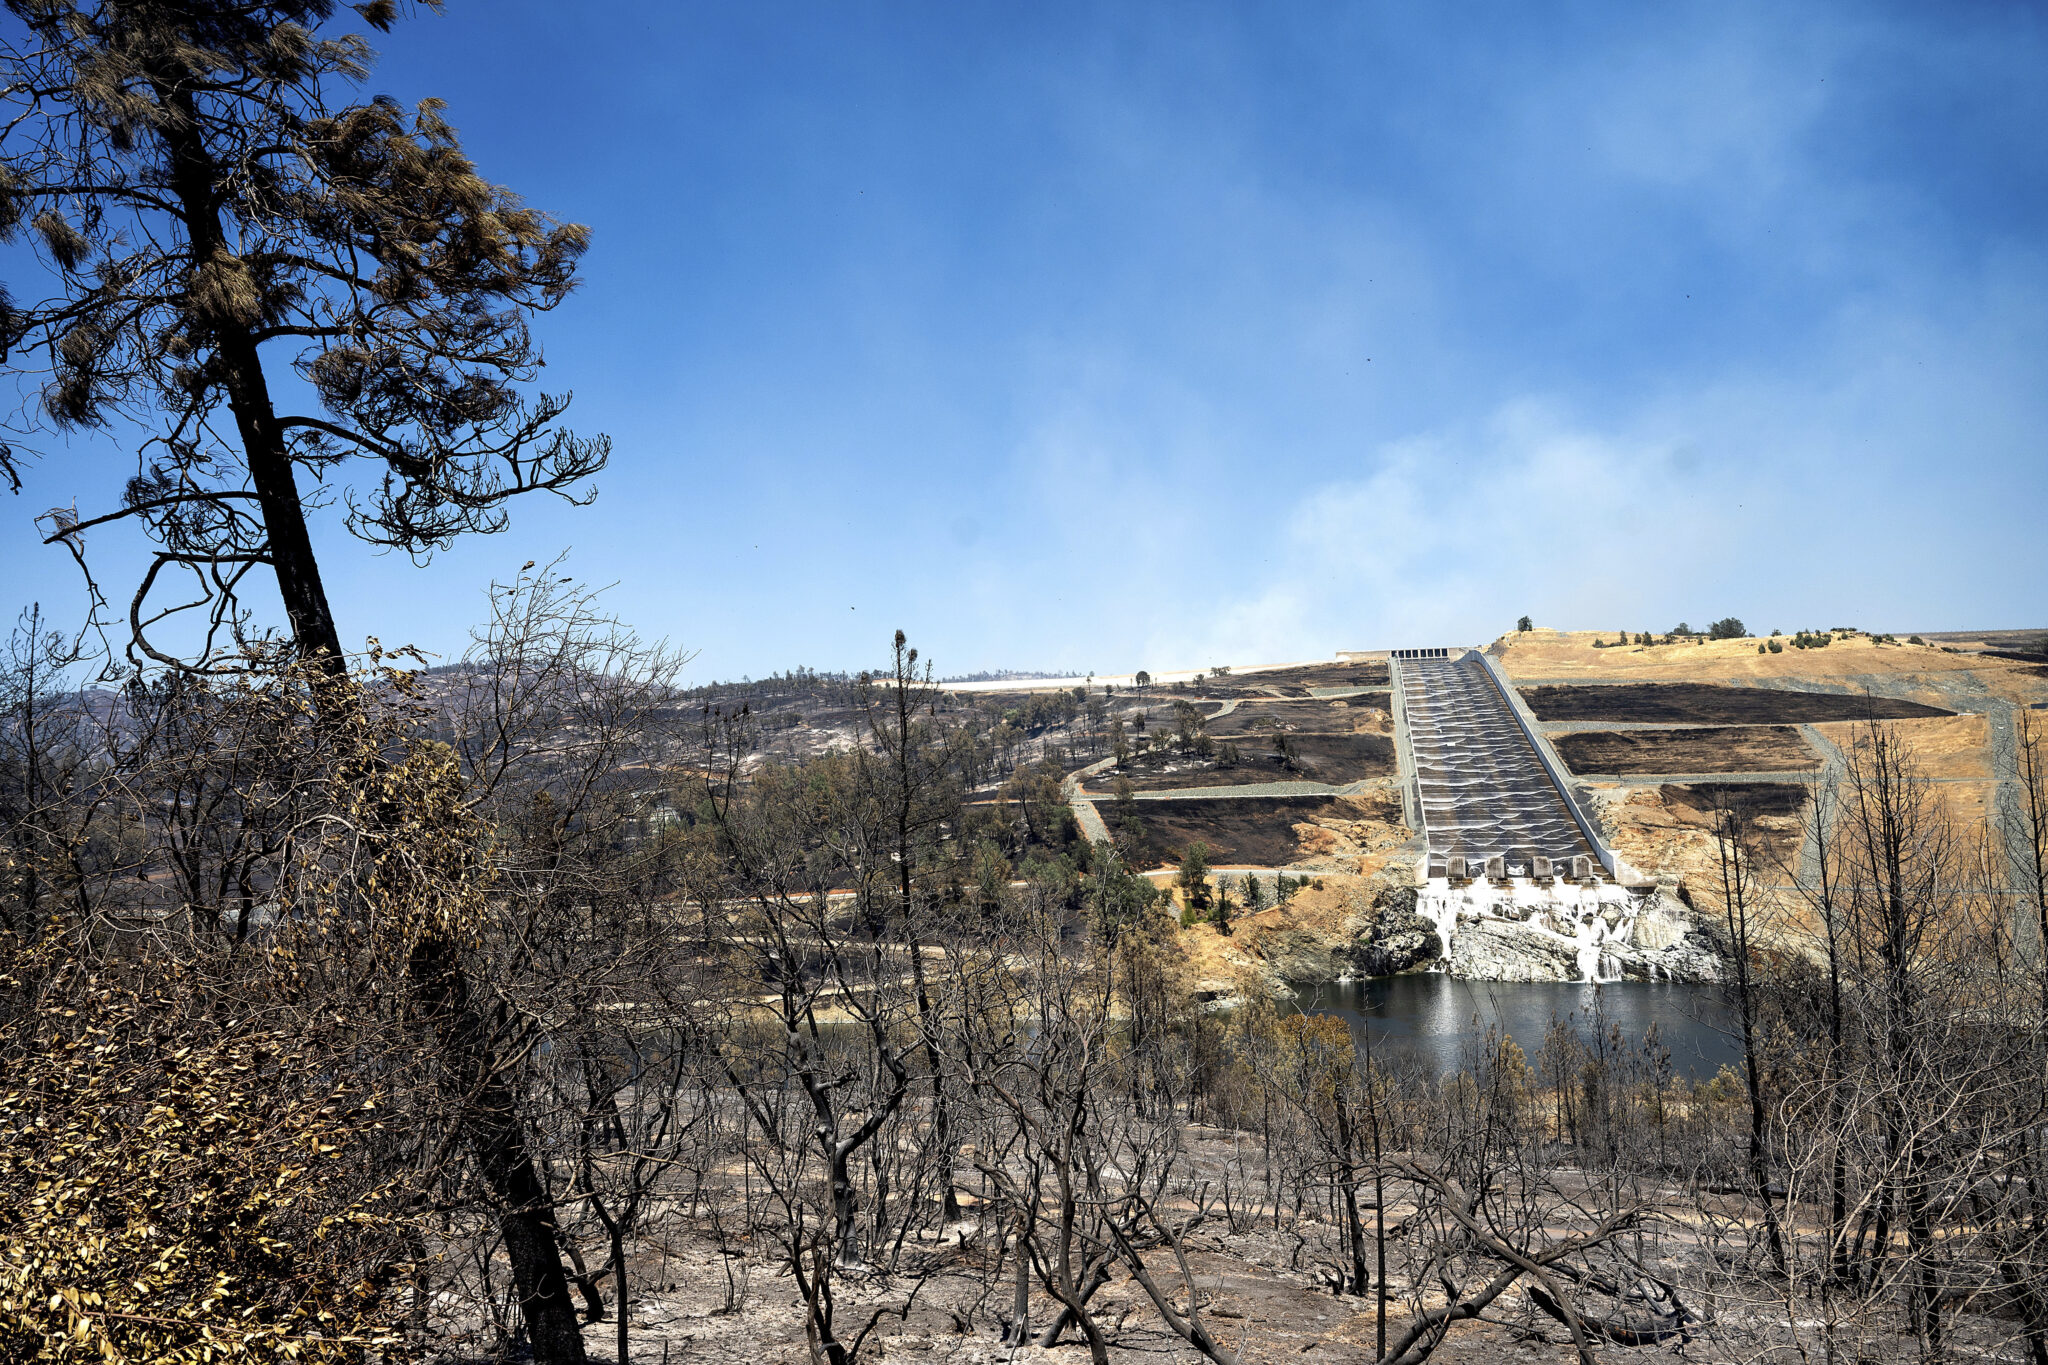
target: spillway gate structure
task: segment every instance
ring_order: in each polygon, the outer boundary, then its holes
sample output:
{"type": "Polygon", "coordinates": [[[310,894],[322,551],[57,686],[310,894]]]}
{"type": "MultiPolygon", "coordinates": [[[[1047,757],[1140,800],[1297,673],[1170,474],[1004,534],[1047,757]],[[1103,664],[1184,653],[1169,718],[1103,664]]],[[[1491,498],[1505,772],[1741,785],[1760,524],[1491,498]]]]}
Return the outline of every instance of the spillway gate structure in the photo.
{"type": "Polygon", "coordinates": [[[1425,834],[1428,877],[1443,876],[1621,878],[1621,866],[1569,793],[1564,772],[1529,718],[1518,708],[1497,663],[1474,650],[1420,649],[1393,651],[1391,663],[1408,789],[1403,799],[1425,834]]]}

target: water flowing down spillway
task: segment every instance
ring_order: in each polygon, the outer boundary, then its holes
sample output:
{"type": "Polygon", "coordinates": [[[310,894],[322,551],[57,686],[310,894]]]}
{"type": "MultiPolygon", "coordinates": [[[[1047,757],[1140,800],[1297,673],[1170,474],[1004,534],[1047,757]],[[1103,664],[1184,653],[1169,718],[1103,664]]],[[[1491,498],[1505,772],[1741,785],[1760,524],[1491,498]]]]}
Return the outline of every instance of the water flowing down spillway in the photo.
{"type": "Polygon", "coordinates": [[[1633,945],[1639,917],[1655,908],[1654,896],[1631,891],[1609,882],[1540,885],[1522,879],[1498,886],[1484,881],[1455,886],[1443,877],[1424,880],[1417,892],[1416,911],[1434,925],[1448,962],[1460,924],[1488,920],[1516,924],[1522,933],[1545,939],[1569,953],[1577,966],[1576,980],[1595,983],[1621,979],[1615,951],[1633,945]]]}
{"type": "Polygon", "coordinates": [[[1594,854],[1557,788],[1484,665],[1473,659],[1402,659],[1400,666],[1403,707],[1431,854],[1460,856],[1481,862],[1496,855],[1525,870],[1540,855],[1568,868],[1573,856],[1594,854]]]}

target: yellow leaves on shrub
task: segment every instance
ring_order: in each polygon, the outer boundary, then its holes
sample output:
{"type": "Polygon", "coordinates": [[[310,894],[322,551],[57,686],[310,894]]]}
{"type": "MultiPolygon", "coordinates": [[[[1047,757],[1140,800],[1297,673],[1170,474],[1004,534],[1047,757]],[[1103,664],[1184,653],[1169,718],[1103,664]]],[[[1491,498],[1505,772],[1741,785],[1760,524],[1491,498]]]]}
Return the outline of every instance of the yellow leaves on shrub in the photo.
{"type": "Polygon", "coordinates": [[[0,1095],[0,1361],[239,1362],[343,1360],[396,1341],[397,1287],[406,1271],[402,1190],[367,1160],[368,1121],[331,1058],[318,1056],[300,1034],[242,1027],[206,1036],[217,1020],[188,1020],[189,1001],[165,989],[146,997],[75,972],[64,993],[83,1004],[98,1045],[82,1049],[75,1011],[48,1007],[17,1014],[0,1034],[10,1061],[7,1091],[0,1095]],[[182,1022],[191,1040],[165,1039],[182,1022]]]}

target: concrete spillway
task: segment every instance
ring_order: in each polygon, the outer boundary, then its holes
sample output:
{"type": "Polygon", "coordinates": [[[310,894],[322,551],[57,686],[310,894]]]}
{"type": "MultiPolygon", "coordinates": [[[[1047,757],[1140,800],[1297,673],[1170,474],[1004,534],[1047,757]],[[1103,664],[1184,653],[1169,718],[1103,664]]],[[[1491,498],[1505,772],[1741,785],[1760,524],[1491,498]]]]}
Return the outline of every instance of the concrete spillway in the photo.
{"type": "Polygon", "coordinates": [[[1538,855],[1568,869],[1575,855],[1599,860],[1559,789],[1484,663],[1469,656],[1460,658],[1401,658],[1397,664],[1407,737],[1430,855],[1460,856],[1481,864],[1494,855],[1525,871],[1538,855]]]}
{"type": "Polygon", "coordinates": [[[1690,937],[1691,918],[1606,849],[1563,785],[1568,779],[1531,717],[1519,709],[1504,675],[1478,653],[1431,649],[1394,651],[1395,705],[1406,801],[1425,834],[1427,852],[1416,890],[1416,912],[1432,924],[1442,948],[1441,969],[1467,978],[1505,980],[1718,979],[1720,960],[1690,937]]]}

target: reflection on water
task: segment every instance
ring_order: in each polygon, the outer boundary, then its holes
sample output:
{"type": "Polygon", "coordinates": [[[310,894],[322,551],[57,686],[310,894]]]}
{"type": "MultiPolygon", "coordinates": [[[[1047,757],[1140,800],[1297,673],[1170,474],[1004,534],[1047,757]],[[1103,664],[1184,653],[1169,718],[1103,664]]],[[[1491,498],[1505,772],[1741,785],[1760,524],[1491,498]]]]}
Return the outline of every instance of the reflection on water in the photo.
{"type": "Polygon", "coordinates": [[[1601,1028],[1618,1026],[1626,1046],[1638,1047],[1653,1023],[1678,1075],[1695,1079],[1710,1077],[1724,1064],[1739,1064],[1739,1041],[1729,1034],[1734,1022],[1718,987],[1663,982],[1573,983],[1504,983],[1459,981],[1438,973],[1333,983],[1297,983],[1285,1008],[1341,1016],[1387,1065],[1419,1063],[1438,1074],[1465,1065],[1464,1048],[1480,1039],[1489,1025],[1496,1025],[1533,1057],[1555,1020],[1572,1022],[1582,1034],[1592,1031],[1597,1010],[1601,1028]]]}

